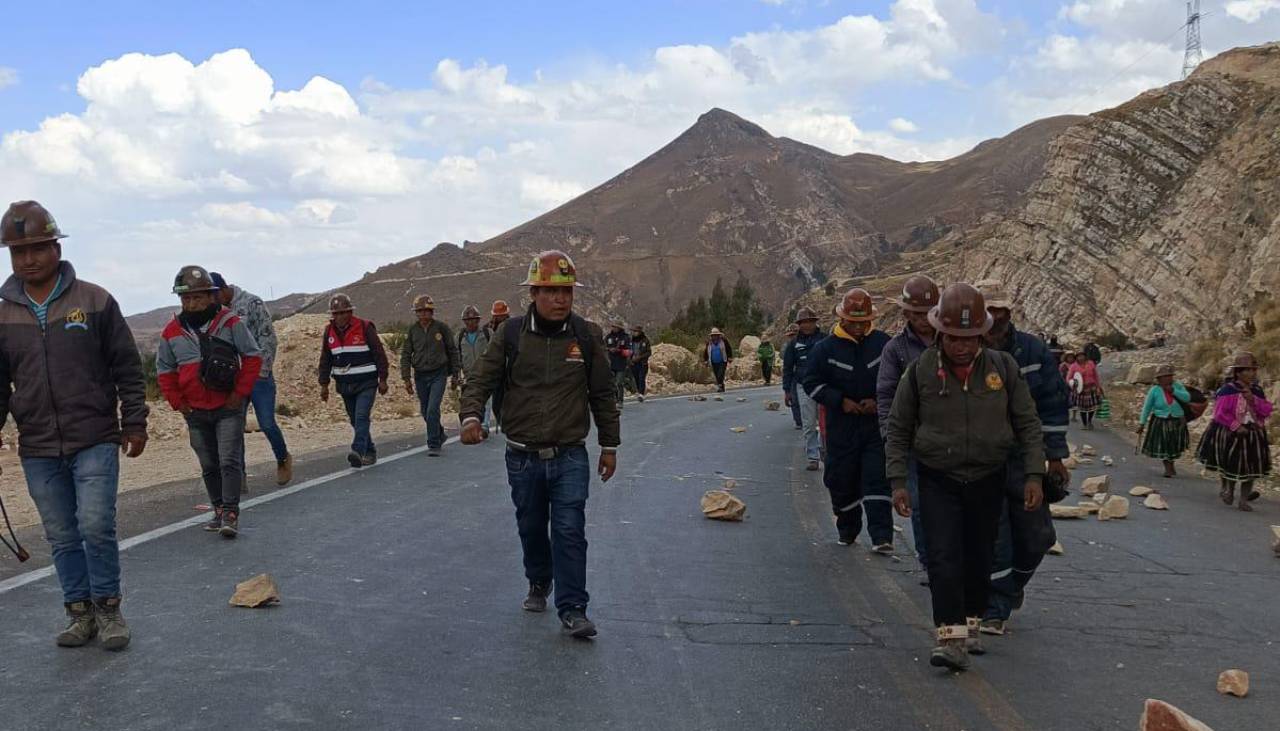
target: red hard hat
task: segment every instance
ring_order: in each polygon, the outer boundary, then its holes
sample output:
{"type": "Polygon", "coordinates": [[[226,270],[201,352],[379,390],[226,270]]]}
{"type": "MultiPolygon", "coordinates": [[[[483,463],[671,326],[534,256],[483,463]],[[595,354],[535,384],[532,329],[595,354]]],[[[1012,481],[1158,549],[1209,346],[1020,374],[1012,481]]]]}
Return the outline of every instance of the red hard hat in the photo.
{"type": "Polygon", "coordinates": [[[853,288],[846,293],[839,304],[834,307],[834,313],[838,318],[859,322],[869,322],[874,320],[877,314],[870,293],[861,288],[853,288]]]}
{"type": "Polygon", "coordinates": [[[495,300],[491,309],[491,316],[509,316],[510,312],[508,304],[503,300],[495,300]]]}
{"type": "Polygon", "coordinates": [[[905,281],[898,304],[905,311],[926,313],[939,302],[939,289],[936,283],[926,275],[914,275],[905,281]]]}
{"type": "Polygon", "coordinates": [[[989,331],[993,324],[993,318],[987,310],[983,294],[977,289],[968,283],[956,283],[948,287],[943,291],[938,305],[931,309],[928,315],[929,322],[939,332],[956,337],[972,337],[982,335],[989,331]]]}

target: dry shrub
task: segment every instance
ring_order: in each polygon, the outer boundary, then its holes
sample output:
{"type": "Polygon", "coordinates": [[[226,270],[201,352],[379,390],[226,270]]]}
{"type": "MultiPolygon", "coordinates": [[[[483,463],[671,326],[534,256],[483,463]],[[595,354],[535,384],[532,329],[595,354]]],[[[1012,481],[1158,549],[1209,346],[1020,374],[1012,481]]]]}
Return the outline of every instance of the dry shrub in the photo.
{"type": "Polygon", "coordinates": [[[1202,388],[1215,389],[1222,381],[1224,360],[1227,356],[1225,344],[1219,339],[1205,339],[1194,342],[1187,351],[1186,360],[1186,368],[1189,380],[1202,388]]]}
{"type": "Polygon", "coordinates": [[[714,383],[714,376],[710,367],[695,359],[677,359],[670,362],[666,367],[666,377],[674,383],[690,383],[704,385],[714,383]]]}

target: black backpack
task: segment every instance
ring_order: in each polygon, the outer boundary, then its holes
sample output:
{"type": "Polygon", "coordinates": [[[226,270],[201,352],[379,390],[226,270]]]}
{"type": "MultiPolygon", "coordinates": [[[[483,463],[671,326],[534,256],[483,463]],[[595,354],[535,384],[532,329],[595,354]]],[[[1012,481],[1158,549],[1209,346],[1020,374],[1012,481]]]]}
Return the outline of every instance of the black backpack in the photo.
{"type": "Polygon", "coordinates": [[[209,335],[209,332],[215,332],[223,320],[221,315],[210,324],[207,331],[196,330],[200,345],[201,359],[199,374],[202,384],[211,391],[220,392],[229,392],[233,391],[240,372],[241,364],[241,356],[234,343],[222,338],[209,335]]]}
{"type": "MultiPolygon", "coordinates": [[[[594,349],[594,341],[590,333],[586,320],[578,315],[570,313],[569,328],[577,341],[581,350],[586,369],[588,384],[591,380],[594,349]]],[[[525,316],[513,316],[504,325],[509,333],[514,333],[514,337],[504,334],[504,386],[509,380],[513,365],[519,352],[520,333],[522,332],[525,316]]]]}

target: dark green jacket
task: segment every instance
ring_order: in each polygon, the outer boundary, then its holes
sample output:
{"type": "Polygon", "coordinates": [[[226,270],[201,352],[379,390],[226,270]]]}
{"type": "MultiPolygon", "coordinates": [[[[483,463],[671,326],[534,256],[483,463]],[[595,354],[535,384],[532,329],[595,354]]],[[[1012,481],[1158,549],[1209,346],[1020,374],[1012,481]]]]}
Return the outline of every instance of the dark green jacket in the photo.
{"type": "Polygon", "coordinates": [[[585,443],[594,417],[600,447],[615,448],[620,445],[620,417],[615,398],[614,383],[602,331],[598,325],[581,320],[589,332],[582,334],[593,339],[590,380],[578,340],[566,324],[554,333],[538,332],[531,312],[520,320],[509,320],[500,325],[491,342],[468,376],[461,399],[460,416],[463,421],[481,418],[483,405],[499,386],[505,384],[500,425],[507,440],[526,447],[570,446],[585,443]],[[518,352],[510,373],[506,373],[506,339],[510,337],[520,337],[518,352]],[[524,325],[518,332],[511,332],[509,326],[518,321],[524,325]]]}
{"type": "Polygon", "coordinates": [[[412,380],[415,372],[432,372],[446,367],[450,375],[456,378],[461,370],[461,360],[456,340],[449,327],[438,320],[433,319],[425,330],[417,321],[410,326],[401,353],[401,376],[406,381],[412,380]]]}
{"type": "Polygon", "coordinates": [[[967,384],[959,381],[950,368],[940,368],[941,351],[933,345],[907,368],[898,387],[888,419],[886,449],[887,475],[894,489],[906,488],[908,453],[912,453],[921,464],[962,482],[976,480],[997,470],[1013,456],[1021,454],[1028,480],[1040,480],[1046,469],[1043,439],[1035,402],[1014,358],[1005,352],[984,348],[975,360],[967,384]]]}

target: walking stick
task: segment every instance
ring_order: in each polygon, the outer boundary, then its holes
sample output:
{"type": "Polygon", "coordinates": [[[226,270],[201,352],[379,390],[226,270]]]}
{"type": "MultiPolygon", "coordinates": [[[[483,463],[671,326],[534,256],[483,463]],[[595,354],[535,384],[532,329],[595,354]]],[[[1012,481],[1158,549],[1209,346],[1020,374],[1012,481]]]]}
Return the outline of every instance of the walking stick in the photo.
{"type": "Polygon", "coordinates": [[[0,498],[0,512],[3,516],[4,521],[10,537],[14,543],[11,544],[0,534],[0,540],[9,551],[21,562],[25,562],[30,558],[30,554],[21,545],[17,538],[4,505],[3,500],[0,498]]]}

